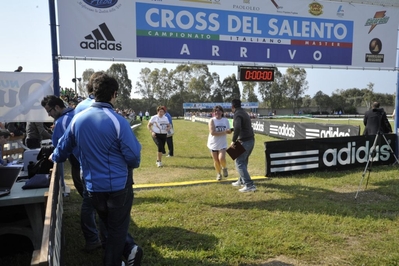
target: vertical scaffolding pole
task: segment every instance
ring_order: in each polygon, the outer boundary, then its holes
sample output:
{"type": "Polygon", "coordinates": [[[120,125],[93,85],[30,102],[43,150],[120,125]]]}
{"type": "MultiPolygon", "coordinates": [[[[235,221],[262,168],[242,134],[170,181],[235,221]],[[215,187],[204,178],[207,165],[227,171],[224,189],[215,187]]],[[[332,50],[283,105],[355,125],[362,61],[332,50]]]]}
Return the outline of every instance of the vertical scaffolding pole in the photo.
{"type": "Polygon", "coordinates": [[[52,55],[53,77],[53,83],[54,95],[59,96],[60,96],[59,76],[58,55],[57,34],[56,16],[55,5],[55,0],[49,0],[49,11],[50,21],[51,41],[52,55]]]}

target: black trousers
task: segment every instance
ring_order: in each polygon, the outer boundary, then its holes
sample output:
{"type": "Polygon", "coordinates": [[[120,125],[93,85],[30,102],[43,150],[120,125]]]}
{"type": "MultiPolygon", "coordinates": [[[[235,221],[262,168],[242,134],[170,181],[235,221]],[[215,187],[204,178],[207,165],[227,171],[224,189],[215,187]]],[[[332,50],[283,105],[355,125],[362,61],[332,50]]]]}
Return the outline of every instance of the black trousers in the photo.
{"type": "Polygon", "coordinates": [[[42,148],[41,147],[41,140],[39,139],[28,139],[28,137],[25,141],[26,146],[30,149],[42,148]]]}
{"type": "Polygon", "coordinates": [[[167,137],[166,142],[168,147],[169,153],[170,156],[174,156],[174,149],[173,140],[173,136],[169,137],[167,137]]]}
{"type": "Polygon", "coordinates": [[[83,197],[83,189],[82,179],[80,175],[80,163],[76,157],[72,154],[69,157],[69,161],[71,165],[71,174],[73,181],[75,187],[80,195],[83,197]]]}

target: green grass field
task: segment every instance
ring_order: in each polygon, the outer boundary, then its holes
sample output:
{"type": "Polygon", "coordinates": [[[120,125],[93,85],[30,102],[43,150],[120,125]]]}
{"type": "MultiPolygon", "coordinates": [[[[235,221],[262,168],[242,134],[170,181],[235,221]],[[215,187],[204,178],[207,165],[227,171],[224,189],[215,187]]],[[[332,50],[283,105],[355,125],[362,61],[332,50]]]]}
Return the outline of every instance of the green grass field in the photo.
{"type": "MultiPolygon", "coordinates": [[[[381,265],[399,265],[399,204],[398,166],[380,166],[372,169],[367,190],[362,187],[357,200],[355,197],[364,168],[340,172],[324,172],[295,175],[288,177],[256,180],[257,192],[240,194],[230,183],[238,178],[233,162],[228,159],[229,180],[205,184],[151,189],[135,189],[135,198],[132,210],[130,231],[144,251],[143,265],[207,265],[211,266],[234,265],[381,265]]],[[[206,145],[208,130],[206,124],[175,120],[175,157],[163,159],[164,168],[155,167],[156,147],[144,125],[134,131],[142,145],[142,160],[140,168],[134,170],[135,185],[175,182],[216,180],[211,157],[206,145]]],[[[102,250],[88,254],[82,251],[84,242],[79,223],[81,198],[73,189],[72,181],[67,174],[67,182],[72,188],[71,196],[64,203],[64,225],[66,240],[64,251],[66,265],[101,265],[102,250]]],[[[267,136],[257,135],[255,149],[250,159],[249,170],[253,176],[265,176],[264,142],[275,140],[267,136]]],[[[26,265],[16,263],[7,265],[26,265]]]]}

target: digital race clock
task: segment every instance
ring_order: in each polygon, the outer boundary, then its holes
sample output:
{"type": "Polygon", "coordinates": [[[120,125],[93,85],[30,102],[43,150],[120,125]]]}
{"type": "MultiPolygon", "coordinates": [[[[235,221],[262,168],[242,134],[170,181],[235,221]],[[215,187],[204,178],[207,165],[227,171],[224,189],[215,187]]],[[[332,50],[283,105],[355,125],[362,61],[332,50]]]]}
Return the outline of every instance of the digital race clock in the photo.
{"type": "Polygon", "coordinates": [[[274,80],[274,72],[275,68],[273,67],[250,66],[238,66],[238,75],[239,81],[258,82],[273,82],[274,80]]]}

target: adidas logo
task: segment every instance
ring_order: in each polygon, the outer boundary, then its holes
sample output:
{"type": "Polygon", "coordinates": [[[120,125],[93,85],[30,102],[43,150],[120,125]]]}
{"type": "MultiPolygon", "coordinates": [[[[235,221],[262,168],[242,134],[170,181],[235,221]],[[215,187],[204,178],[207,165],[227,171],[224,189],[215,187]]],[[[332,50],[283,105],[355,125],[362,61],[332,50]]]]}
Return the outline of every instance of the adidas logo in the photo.
{"type": "Polygon", "coordinates": [[[86,41],[82,41],[79,46],[83,49],[100,50],[104,50],[121,51],[122,47],[121,43],[116,43],[114,38],[111,32],[105,23],[101,23],[97,29],[93,30],[91,34],[85,36],[85,40],[88,40],[86,41]]]}

